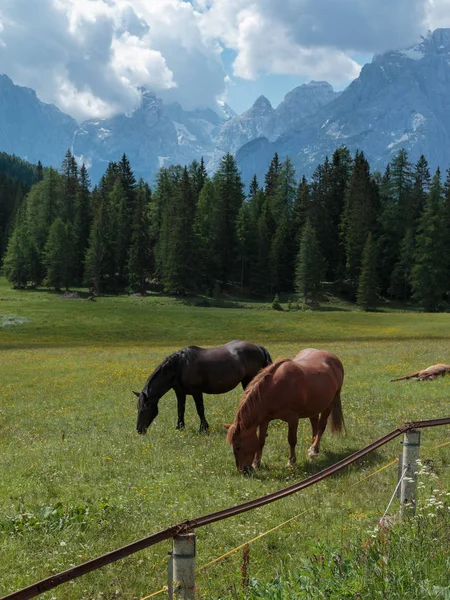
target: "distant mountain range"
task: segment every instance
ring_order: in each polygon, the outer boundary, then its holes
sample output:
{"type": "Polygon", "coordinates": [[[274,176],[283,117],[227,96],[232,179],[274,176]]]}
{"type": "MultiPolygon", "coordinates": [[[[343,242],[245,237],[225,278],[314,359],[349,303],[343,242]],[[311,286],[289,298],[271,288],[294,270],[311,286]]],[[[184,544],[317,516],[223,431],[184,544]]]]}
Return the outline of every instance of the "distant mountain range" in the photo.
{"type": "Polygon", "coordinates": [[[166,105],[151,92],[142,89],[142,101],[133,113],[79,123],[52,105],[42,103],[33,90],[17,86],[5,75],[0,75],[0,150],[36,162],[59,167],[67,149],[71,148],[76,157],[88,165],[94,183],[102,175],[109,161],[118,160],[126,152],[136,175],[151,181],[161,166],[188,163],[203,156],[209,171],[214,171],[225,152],[235,153],[246,183],[255,173],[262,178],[274,153],[292,158],[298,174],[310,176],[316,166],[341,145],[346,145],[353,153],[357,148],[364,151],[372,167],[382,169],[400,148],[406,148],[413,163],[424,153],[433,170],[439,165],[443,170],[450,166],[450,29],[439,29],[428,34],[412,47],[375,56],[370,64],[364,66],[359,76],[341,93],[335,92],[329,83],[312,81],[290,91],[276,109],[261,95],[247,112],[237,116],[226,104],[216,111],[209,109],[186,111],[177,103],[166,105]]]}

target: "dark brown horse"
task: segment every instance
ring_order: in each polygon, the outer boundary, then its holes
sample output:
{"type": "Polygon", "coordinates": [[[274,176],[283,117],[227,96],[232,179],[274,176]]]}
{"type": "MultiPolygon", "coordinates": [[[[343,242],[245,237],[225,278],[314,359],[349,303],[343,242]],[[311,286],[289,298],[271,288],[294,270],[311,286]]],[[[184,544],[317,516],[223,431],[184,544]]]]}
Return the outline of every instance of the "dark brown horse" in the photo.
{"type": "Polygon", "coordinates": [[[312,349],[304,349],[293,360],[287,359],[280,360],[261,371],[244,392],[234,421],[228,428],[227,440],[233,447],[237,468],[248,472],[251,466],[259,469],[269,421],[280,418],[288,423],[288,441],[290,446],[289,467],[296,462],[295,448],[297,443],[298,422],[300,418],[309,418],[312,426],[312,444],[308,452],[310,459],[319,453],[320,441],[330,416],[331,431],[339,433],[344,425],[340,394],[344,376],[344,370],[341,362],[333,353],[312,349]],[[259,427],[259,438],[256,432],[259,427]]]}
{"type": "Polygon", "coordinates": [[[185,427],[184,419],[186,395],[193,395],[200,422],[200,431],[206,431],[209,426],[205,418],[204,410],[203,393],[212,394],[226,393],[241,383],[244,390],[257,373],[272,362],[269,352],[263,347],[244,341],[232,341],[221,346],[208,349],[195,346],[190,346],[180,350],[167,358],[158,366],[148,379],[141,393],[134,392],[138,397],[138,408],[137,431],[141,434],[145,434],[149,426],[158,414],[158,400],[172,388],[176,392],[178,407],[178,415],[177,430],[185,427]]]}

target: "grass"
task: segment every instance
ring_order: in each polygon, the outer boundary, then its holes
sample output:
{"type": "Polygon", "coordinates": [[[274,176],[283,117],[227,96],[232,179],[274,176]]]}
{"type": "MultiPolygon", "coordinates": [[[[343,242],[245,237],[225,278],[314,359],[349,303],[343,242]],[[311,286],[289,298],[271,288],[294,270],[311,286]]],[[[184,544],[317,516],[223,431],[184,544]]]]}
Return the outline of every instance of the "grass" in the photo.
{"type": "MultiPolygon", "coordinates": [[[[431,382],[388,382],[391,377],[405,374],[438,362],[449,362],[450,315],[386,312],[369,314],[347,310],[324,312],[275,312],[262,305],[252,308],[202,308],[157,295],[146,297],[100,297],[95,303],[82,299],[67,300],[46,291],[13,291],[0,279],[0,315],[12,325],[0,328],[0,473],[0,596],[9,592],[145,536],[164,527],[274,491],[306,477],[370,442],[406,420],[437,418],[449,415],[450,377],[431,382]],[[299,427],[298,464],[290,470],[285,466],[288,454],[285,423],[272,422],[260,472],[249,479],[237,474],[221,423],[232,420],[241,393],[238,388],[225,395],[205,398],[206,412],[211,428],[209,436],[198,434],[198,421],[192,401],[188,400],[185,432],[175,432],[176,410],[174,393],[170,392],[160,401],[160,413],[145,438],[135,434],[136,404],[130,390],[140,390],[150,372],[165,356],[188,344],[216,345],[237,337],[266,345],[274,358],[293,356],[301,348],[311,346],[332,350],[342,359],[346,372],[342,401],[348,434],[337,438],[325,433],[320,457],[312,464],[305,460],[310,433],[308,422],[299,427]]],[[[198,566],[203,564],[299,513],[301,517],[251,545],[249,576],[264,585],[281,573],[296,573],[300,562],[315,553],[318,544],[340,548],[373,527],[385,509],[397,481],[395,465],[359,484],[356,483],[400,454],[401,448],[398,439],[332,478],[293,497],[198,531],[198,566]]],[[[164,585],[168,543],[163,543],[49,592],[43,598],[85,599],[140,598],[164,585]]],[[[201,598],[226,598],[241,588],[241,552],[200,573],[198,582],[201,598]]],[[[429,449],[448,440],[449,427],[426,430],[422,435],[421,457],[447,468],[450,464],[448,447],[429,449]]],[[[438,468],[439,486],[449,490],[450,469],[438,468]]]]}

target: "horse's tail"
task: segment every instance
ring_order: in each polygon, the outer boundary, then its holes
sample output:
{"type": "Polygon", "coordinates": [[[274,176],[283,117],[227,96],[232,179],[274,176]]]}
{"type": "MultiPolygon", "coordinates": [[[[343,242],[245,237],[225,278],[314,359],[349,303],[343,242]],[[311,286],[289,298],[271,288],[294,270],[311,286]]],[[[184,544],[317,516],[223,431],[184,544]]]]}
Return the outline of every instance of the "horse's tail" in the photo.
{"type": "Polygon", "coordinates": [[[270,354],[266,348],[262,346],[260,346],[261,351],[262,351],[265,358],[266,363],[265,363],[264,367],[266,367],[271,364],[273,362],[270,354]]]}
{"type": "Polygon", "coordinates": [[[339,434],[345,427],[340,392],[342,391],[339,389],[333,401],[332,406],[332,410],[330,416],[330,429],[331,433],[339,434]]]}

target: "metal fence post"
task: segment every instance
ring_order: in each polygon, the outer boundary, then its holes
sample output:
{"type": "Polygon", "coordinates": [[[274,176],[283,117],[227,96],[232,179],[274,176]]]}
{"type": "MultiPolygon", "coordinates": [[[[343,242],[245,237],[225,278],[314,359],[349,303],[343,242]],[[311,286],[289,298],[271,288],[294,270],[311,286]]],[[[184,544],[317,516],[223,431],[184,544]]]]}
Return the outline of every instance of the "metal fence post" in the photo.
{"type": "Polygon", "coordinates": [[[168,552],[168,577],[167,584],[168,600],[173,600],[173,554],[172,552],[168,552]]]}
{"type": "Polygon", "coordinates": [[[173,549],[172,558],[173,564],[174,600],[194,600],[196,591],[195,578],[196,537],[195,533],[179,534],[173,537],[173,549]]]}
{"type": "Polygon", "coordinates": [[[401,502],[400,513],[401,516],[411,516],[415,514],[416,502],[417,472],[418,468],[417,461],[419,459],[420,439],[420,431],[412,429],[406,431],[404,434],[402,460],[403,478],[401,482],[400,495],[400,504],[401,502]]]}

